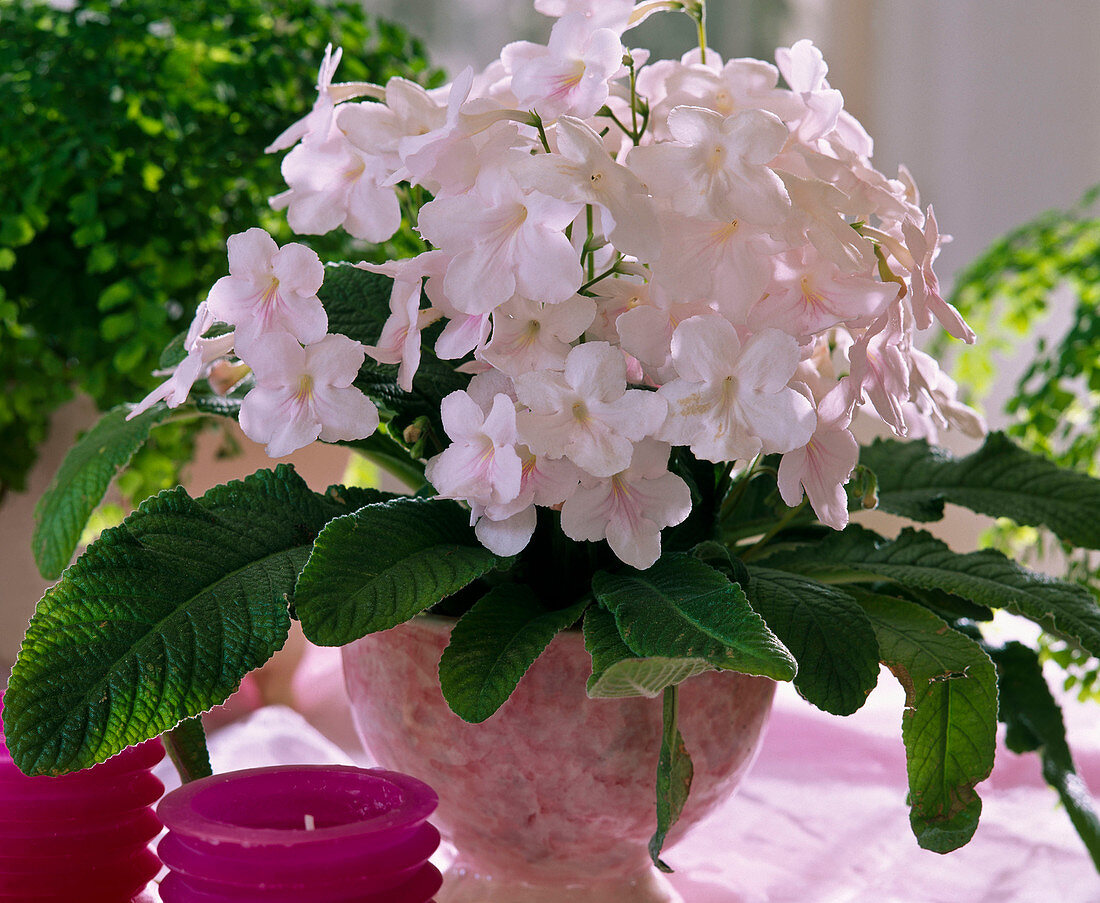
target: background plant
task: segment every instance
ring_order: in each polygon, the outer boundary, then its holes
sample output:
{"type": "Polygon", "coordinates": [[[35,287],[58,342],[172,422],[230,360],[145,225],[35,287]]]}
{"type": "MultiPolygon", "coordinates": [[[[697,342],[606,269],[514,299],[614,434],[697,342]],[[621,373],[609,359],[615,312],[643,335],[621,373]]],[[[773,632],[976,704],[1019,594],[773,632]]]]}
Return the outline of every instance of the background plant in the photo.
{"type": "MultiPolygon", "coordinates": [[[[1027,367],[1012,388],[1003,409],[1009,420],[1005,431],[1026,448],[1036,451],[1066,467],[1100,476],[1100,214],[1097,210],[1100,186],[1094,186],[1068,210],[1050,210],[1000,238],[958,277],[952,300],[984,336],[981,344],[960,354],[956,369],[960,382],[975,397],[985,396],[998,370],[998,357],[1007,357],[1024,345],[1035,345],[1027,367]],[[1059,295],[1074,304],[1065,334],[1052,338],[1034,338],[1035,327],[1055,313],[1059,295]]],[[[1095,555],[1065,543],[1047,533],[1006,523],[991,531],[990,541],[1028,560],[1054,559],[1063,563],[1065,576],[1082,584],[1100,599],[1100,569],[1095,555]]],[[[1066,671],[1066,689],[1076,689],[1081,698],[1100,698],[1100,662],[1077,646],[1057,638],[1044,637],[1044,653],[1066,671]]]]}
{"type": "MultiPolygon", "coordinates": [[[[0,0],[0,234],[0,493],[22,489],[54,410],[77,392],[89,393],[101,410],[139,396],[151,387],[160,349],[184,326],[218,274],[227,236],[257,223],[286,238],[286,222],[267,208],[267,198],[282,188],[278,160],[260,152],[313,97],[316,62],[329,41],[356,49],[344,67],[346,78],[381,81],[398,74],[427,83],[439,80],[419,43],[399,27],[366,15],[360,4],[308,0],[127,0],[124,6],[104,0],[86,0],[67,12],[33,0],[0,0]]],[[[176,424],[160,429],[122,482],[125,495],[139,499],[176,481],[179,465],[190,457],[194,425],[176,424]]],[[[352,243],[343,235],[319,239],[317,249],[331,257],[349,256],[352,243]]]]}

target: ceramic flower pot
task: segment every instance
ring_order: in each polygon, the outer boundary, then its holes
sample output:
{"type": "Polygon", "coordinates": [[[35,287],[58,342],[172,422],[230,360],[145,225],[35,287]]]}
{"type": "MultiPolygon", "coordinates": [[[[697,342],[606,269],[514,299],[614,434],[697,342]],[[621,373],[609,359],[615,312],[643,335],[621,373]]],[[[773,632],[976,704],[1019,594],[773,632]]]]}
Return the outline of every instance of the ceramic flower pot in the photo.
{"type": "MultiPolygon", "coordinates": [[[[361,640],[343,649],[344,672],[355,723],[367,749],[380,765],[422,778],[440,793],[435,824],[457,849],[457,858],[446,877],[437,903],[623,903],[666,903],[680,899],[650,864],[646,846],[655,826],[654,787],[660,741],[661,703],[660,699],[588,699],[584,689],[592,664],[579,632],[560,633],[526,675],[509,701],[484,724],[467,724],[451,712],[440,693],[437,669],[453,621],[423,617],[396,628],[361,640]]],[[[728,797],[752,764],[776,689],[772,680],[731,673],[706,673],[681,685],[679,725],[694,762],[695,776],[690,798],[671,841],[728,797]]]]}

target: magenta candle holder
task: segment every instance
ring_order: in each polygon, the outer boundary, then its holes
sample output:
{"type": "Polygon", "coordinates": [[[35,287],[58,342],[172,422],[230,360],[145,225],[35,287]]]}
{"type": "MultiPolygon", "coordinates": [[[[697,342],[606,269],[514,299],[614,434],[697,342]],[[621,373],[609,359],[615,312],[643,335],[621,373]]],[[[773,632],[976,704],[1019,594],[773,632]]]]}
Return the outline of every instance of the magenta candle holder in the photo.
{"type": "Polygon", "coordinates": [[[271,903],[428,903],[443,883],[439,871],[427,861],[438,846],[441,835],[426,821],[439,803],[436,793],[421,781],[395,772],[346,766],[277,766],[216,775],[189,783],[165,796],[157,811],[168,832],[157,847],[161,862],[171,870],[159,887],[163,903],[235,903],[262,899],[271,903]]]}
{"type": "MultiPolygon", "coordinates": [[[[164,786],[150,771],[165,755],[159,739],[126,750],[107,761],[86,770],[58,777],[26,776],[15,767],[7,750],[0,720],[0,903],[73,903],[125,903],[138,895],[161,868],[149,845],[162,828],[151,806],[163,795],[164,786]]],[[[4,701],[0,695],[0,717],[4,701]]]]}

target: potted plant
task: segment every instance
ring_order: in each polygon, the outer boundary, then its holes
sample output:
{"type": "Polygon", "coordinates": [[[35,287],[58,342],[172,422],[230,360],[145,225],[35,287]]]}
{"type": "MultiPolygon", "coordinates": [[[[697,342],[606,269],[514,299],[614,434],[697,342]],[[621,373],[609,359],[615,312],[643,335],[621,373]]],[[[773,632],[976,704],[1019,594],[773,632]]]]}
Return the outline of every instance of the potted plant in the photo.
{"type": "MultiPolygon", "coordinates": [[[[616,726],[650,718],[652,744],[641,760],[657,790],[648,851],[657,867],[666,837],[697,796],[726,792],[749,760],[776,680],[790,681],[811,704],[841,716],[861,707],[885,662],[907,690],[902,735],[908,756],[911,821],[919,844],[946,853],[972,837],[982,805],[974,789],[992,770],[997,721],[1047,749],[1066,747],[1032,650],[986,643],[981,626],[1002,608],[1094,652],[1100,644],[1100,609],[1084,588],[1030,572],[996,550],[960,554],[918,527],[890,539],[849,521],[849,510],[876,507],[922,522],[942,518],[945,501],[1047,528],[1078,547],[1100,547],[1094,517],[1100,485],[991,435],[975,454],[957,460],[928,442],[948,425],[979,436],[985,426],[914,337],[937,322],[963,342],[975,337],[935,279],[939,227],[905,170],[891,180],[870,165],[871,141],[828,83],[822,55],[806,40],[777,51],[778,68],[756,60],[723,61],[706,44],[702,2],[536,0],[555,21],[547,44],[511,43],[484,73],[464,72],[438,93],[397,78],[382,86],[333,81],[341,52],[326,51],[313,110],[276,140],[289,190],[273,200],[299,234],[342,228],[371,243],[412,222],[425,242],[417,254],[381,263],[323,265],[311,250],[252,229],[229,239],[229,275],[219,280],[166,361],[173,375],[127,414],[110,415],[72,452],[45,503],[39,544],[67,557],[91,504],[155,422],[178,414],[231,416],[275,458],[314,440],[351,444],[409,483],[411,496],[338,485],[315,493],[284,464],[192,498],[181,489],[161,492],[90,546],[39,604],[8,688],[5,728],[14,759],[28,773],[68,772],[160,732],[188,775],[205,769],[198,716],[283,644],[293,617],[315,643],[347,646],[348,683],[358,710],[388,708],[390,724],[372,723],[383,745],[404,740],[403,761],[453,764],[477,744],[508,748],[476,760],[506,797],[557,768],[572,776],[599,765],[582,738],[599,731],[632,748],[616,726]],[[621,42],[635,23],[662,11],[686,12],[698,24],[699,46],[679,61],[648,62],[621,42]],[[555,738],[555,760],[519,777],[507,753],[526,736],[555,738]],[[552,720],[518,728],[512,718],[540,707],[533,688],[566,689],[552,720]],[[898,437],[860,447],[851,430],[855,416],[881,420],[898,437]],[[723,744],[746,747],[718,773],[697,726],[723,744]],[[726,694],[733,706],[693,724],[693,710],[726,694]]],[[[556,782],[504,830],[534,836],[567,795],[556,782]]],[[[1069,749],[1053,763],[1071,815],[1095,848],[1087,800],[1076,793],[1069,749]]],[[[612,898],[614,888],[562,888],[523,872],[530,899],[612,898]]],[[[622,871],[638,900],[663,898],[652,876],[622,871]]],[[[560,819],[524,861],[554,859],[560,819]]],[[[466,820],[498,821],[482,798],[469,798],[466,820]]],[[[454,899],[487,892],[452,881],[454,899]]],[[[605,839],[618,823],[587,819],[605,839]]]]}

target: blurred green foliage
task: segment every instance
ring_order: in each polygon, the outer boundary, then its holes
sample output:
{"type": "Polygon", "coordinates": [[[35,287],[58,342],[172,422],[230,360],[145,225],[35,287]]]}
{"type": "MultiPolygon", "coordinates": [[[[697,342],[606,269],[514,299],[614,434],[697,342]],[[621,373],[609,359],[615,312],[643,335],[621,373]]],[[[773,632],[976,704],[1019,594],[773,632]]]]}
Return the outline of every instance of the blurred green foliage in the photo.
{"type": "Polygon", "coordinates": [[[1097,185],[1068,211],[1049,211],[1000,239],[957,278],[952,300],[974,326],[982,341],[961,355],[956,373],[959,383],[980,398],[996,378],[996,356],[1018,353],[1020,345],[1030,340],[1035,324],[1050,313],[1052,294],[1061,287],[1076,299],[1071,327],[1060,341],[1039,340],[1036,351],[1004,409],[1013,418],[1006,430],[1027,448],[1044,454],[1061,464],[1100,475],[1100,252],[1100,218],[1095,210],[1100,193],[1097,185]]]}
{"type": "MultiPolygon", "coordinates": [[[[0,387],[0,492],[22,489],[53,410],[78,391],[89,393],[101,408],[139,399],[158,381],[152,374],[161,350],[189,321],[196,305],[226,269],[225,242],[229,235],[255,225],[266,227],[281,243],[292,238],[283,217],[268,209],[267,198],[284,189],[277,156],[264,156],[263,147],[313,105],[317,67],[329,41],[346,49],[337,79],[383,82],[396,74],[434,85],[443,77],[429,66],[422,46],[398,26],[368,17],[357,3],[302,0],[80,0],[70,12],[37,0],[0,0],[0,387]]],[[[138,499],[176,482],[179,465],[190,457],[196,426],[176,423],[159,431],[127,477],[124,493],[138,499]]],[[[362,255],[343,234],[307,242],[328,259],[362,255]]]]}
{"type": "MultiPolygon", "coordinates": [[[[979,334],[980,342],[960,355],[955,376],[977,398],[985,394],[996,378],[997,356],[1011,357],[1032,342],[1035,325],[1052,313],[1055,292],[1066,291],[1075,304],[1069,328],[1059,340],[1039,339],[1033,356],[1004,407],[1012,419],[1005,429],[1025,447],[1064,465],[1100,477],[1100,214],[1097,210],[1100,186],[1095,186],[1068,210],[1051,210],[999,239],[957,278],[952,299],[979,334]]],[[[1100,572],[1096,554],[1059,543],[1054,537],[1002,522],[987,535],[988,542],[1025,561],[1060,560],[1066,577],[1085,585],[1100,601],[1100,572]]],[[[1065,689],[1075,689],[1080,697],[1100,700],[1100,663],[1077,647],[1052,638],[1043,638],[1042,653],[1065,670],[1065,689]]]]}

